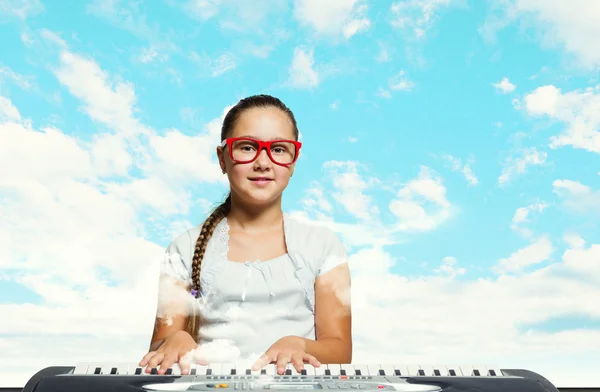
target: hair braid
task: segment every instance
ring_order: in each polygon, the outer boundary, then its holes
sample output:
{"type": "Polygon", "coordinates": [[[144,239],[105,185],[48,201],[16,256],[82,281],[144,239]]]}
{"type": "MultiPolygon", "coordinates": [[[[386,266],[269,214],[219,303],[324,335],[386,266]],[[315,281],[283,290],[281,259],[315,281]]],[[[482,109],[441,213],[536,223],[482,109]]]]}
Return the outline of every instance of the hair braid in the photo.
{"type": "MultiPolygon", "coordinates": [[[[231,194],[229,194],[225,201],[216,208],[206,220],[202,226],[200,234],[196,242],[192,264],[192,285],[191,290],[195,290],[197,298],[200,291],[200,277],[201,265],[206,249],[209,240],[219,222],[228,215],[231,209],[231,194]]],[[[196,339],[201,322],[199,313],[194,306],[188,320],[188,331],[193,338],[196,339]]]]}

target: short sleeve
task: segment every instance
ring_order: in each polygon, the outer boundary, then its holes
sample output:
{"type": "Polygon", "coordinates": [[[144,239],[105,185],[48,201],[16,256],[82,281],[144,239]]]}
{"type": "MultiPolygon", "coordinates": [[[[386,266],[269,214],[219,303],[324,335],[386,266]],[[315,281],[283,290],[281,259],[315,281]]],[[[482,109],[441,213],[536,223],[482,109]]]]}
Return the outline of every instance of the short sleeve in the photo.
{"type": "Polygon", "coordinates": [[[317,277],[318,276],[322,275],[340,265],[348,263],[348,256],[346,248],[336,233],[328,229],[323,234],[324,242],[322,258],[322,263],[318,271],[317,277]]]}
{"type": "Polygon", "coordinates": [[[186,283],[188,285],[192,283],[191,278],[191,258],[192,260],[190,249],[191,240],[189,230],[173,240],[165,250],[160,269],[161,274],[164,274],[186,283]]]}

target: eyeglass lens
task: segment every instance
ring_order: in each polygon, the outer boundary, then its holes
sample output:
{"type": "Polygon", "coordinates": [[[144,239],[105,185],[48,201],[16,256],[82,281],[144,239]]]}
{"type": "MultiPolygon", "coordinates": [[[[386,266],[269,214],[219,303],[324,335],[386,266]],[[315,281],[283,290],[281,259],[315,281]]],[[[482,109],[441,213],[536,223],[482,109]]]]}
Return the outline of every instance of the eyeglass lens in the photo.
{"type": "MultiPolygon", "coordinates": [[[[258,154],[258,142],[247,140],[237,140],[232,143],[233,160],[245,162],[254,160],[258,154]]],[[[289,142],[274,142],[271,146],[270,152],[273,160],[278,163],[283,164],[288,164],[293,162],[296,152],[296,148],[294,144],[289,142]]]]}

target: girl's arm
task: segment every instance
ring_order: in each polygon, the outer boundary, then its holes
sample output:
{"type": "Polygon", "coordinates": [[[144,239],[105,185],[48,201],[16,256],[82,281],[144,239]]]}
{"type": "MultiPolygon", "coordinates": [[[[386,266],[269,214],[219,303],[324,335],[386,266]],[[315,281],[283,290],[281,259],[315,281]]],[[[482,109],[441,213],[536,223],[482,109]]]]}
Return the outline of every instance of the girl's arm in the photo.
{"type": "Polygon", "coordinates": [[[344,263],[317,277],[315,284],[315,318],[316,340],[304,339],[306,353],[315,356],[320,363],[344,364],[351,363],[352,359],[351,306],[351,292],[350,273],[348,263],[344,263]]]}
{"type": "Polygon", "coordinates": [[[163,275],[160,279],[158,295],[158,301],[156,318],[150,343],[149,351],[155,351],[163,342],[165,338],[177,332],[186,330],[188,322],[190,305],[193,300],[189,292],[187,285],[168,276],[163,275]]]}

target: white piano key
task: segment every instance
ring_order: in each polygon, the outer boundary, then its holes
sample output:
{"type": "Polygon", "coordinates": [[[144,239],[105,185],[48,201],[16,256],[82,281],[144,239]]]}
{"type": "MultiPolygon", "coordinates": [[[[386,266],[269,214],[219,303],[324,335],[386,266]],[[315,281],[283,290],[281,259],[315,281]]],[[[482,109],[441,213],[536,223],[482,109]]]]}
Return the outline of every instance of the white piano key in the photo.
{"type": "Polygon", "coordinates": [[[209,365],[195,364],[192,365],[194,366],[190,368],[190,372],[192,368],[195,369],[195,374],[198,375],[206,375],[209,368],[209,365]]]}
{"type": "Polygon", "coordinates": [[[407,371],[409,376],[420,376],[420,374],[419,370],[421,370],[421,367],[418,365],[411,364],[407,365],[407,371]]]}
{"type": "Polygon", "coordinates": [[[432,366],[432,376],[437,377],[439,377],[448,376],[448,372],[446,366],[441,364],[435,364],[433,365],[432,366]]]}
{"type": "Polygon", "coordinates": [[[395,374],[394,370],[394,366],[387,364],[381,364],[381,368],[384,372],[386,376],[394,376],[395,374]]]}
{"type": "Polygon", "coordinates": [[[494,377],[502,377],[503,375],[502,370],[499,368],[495,366],[489,366],[487,372],[487,376],[494,377]]]}
{"type": "Polygon", "coordinates": [[[350,376],[355,374],[354,371],[354,366],[351,364],[341,364],[340,367],[341,367],[340,372],[341,373],[345,372],[345,375],[350,376]]]}
{"type": "Polygon", "coordinates": [[[487,366],[483,365],[473,365],[472,368],[472,375],[482,377],[487,376],[487,366]]]}
{"type": "Polygon", "coordinates": [[[286,367],[286,373],[284,374],[288,374],[289,372],[289,375],[298,376],[300,375],[300,372],[297,371],[295,367],[292,363],[288,363],[286,367]]]}
{"type": "Polygon", "coordinates": [[[429,376],[427,377],[434,376],[434,373],[433,366],[429,365],[420,365],[421,368],[424,372],[424,376],[429,376]]]}
{"type": "Polygon", "coordinates": [[[98,373],[98,374],[102,374],[102,369],[104,366],[104,364],[102,363],[96,362],[92,362],[88,364],[87,374],[97,374],[97,370],[99,367],[100,369],[100,373],[98,373]]]}
{"type": "Polygon", "coordinates": [[[400,364],[395,364],[393,365],[394,369],[394,375],[398,375],[396,374],[396,370],[399,370],[400,372],[400,376],[403,377],[408,376],[408,370],[407,366],[400,364]]]}
{"type": "Polygon", "coordinates": [[[253,363],[247,361],[245,362],[236,362],[235,365],[236,375],[239,376],[243,376],[255,374],[253,375],[259,375],[261,371],[256,371],[252,372],[252,367],[253,363]],[[247,371],[250,371],[250,374],[247,374],[247,371]]]}
{"type": "MultiPolygon", "coordinates": [[[[233,372],[232,371],[236,370],[236,365],[233,363],[222,363],[221,366],[221,371],[217,374],[227,376],[231,376],[233,372]]],[[[213,372],[214,374],[214,369],[213,372]]]]}
{"type": "Polygon", "coordinates": [[[448,376],[457,376],[462,377],[463,375],[462,371],[460,366],[454,364],[452,365],[447,365],[446,367],[448,376]],[[453,371],[454,373],[454,374],[452,373],[453,371]]]}
{"type": "Polygon", "coordinates": [[[315,375],[317,376],[321,376],[325,375],[325,370],[327,369],[327,365],[322,363],[321,362],[321,366],[317,367],[315,367],[315,375]]]}
{"type": "Polygon", "coordinates": [[[355,375],[360,375],[364,376],[368,375],[368,370],[367,365],[363,364],[355,364],[354,367],[355,371],[355,375]]]}
{"type": "Polygon", "coordinates": [[[272,376],[278,375],[277,374],[277,369],[275,364],[268,364],[263,368],[266,370],[266,374],[272,376]]]}
{"type": "Polygon", "coordinates": [[[366,375],[373,376],[378,376],[380,368],[381,368],[379,364],[367,364],[367,368],[368,374],[366,375]]]}
{"type": "Polygon", "coordinates": [[[339,376],[340,374],[341,367],[340,364],[327,364],[327,367],[330,372],[330,375],[333,376],[339,376]]]}
{"type": "Polygon", "coordinates": [[[114,373],[116,375],[116,374],[118,370],[114,364],[103,364],[102,369],[102,374],[105,375],[110,375],[114,373]],[[114,372],[113,371],[114,369],[114,372]]]}
{"type": "Polygon", "coordinates": [[[474,376],[473,371],[473,366],[471,365],[460,365],[461,371],[463,376],[469,377],[474,376]]]}
{"type": "Polygon", "coordinates": [[[222,363],[211,363],[208,365],[208,369],[210,369],[212,375],[223,375],[223,372],[222,363]]]}
{"type": "Polygon", "coordinates": [[[88,362],[81,362],[76,364],[75,368],[73,373],[74,375],[87,374],[87,372],[89,364],[88,362]]]}
{"type": "Polygon", "coordinates": [[[137,369],[139,368],[141,372],[140,374],[143,374],[145,367],[139,366],[139,363],[133,363],[133,362],[128,364],[127,375],[135,375],[137,369]]]}
{"type": "Polygon", "coordinates": [[[309,376],[314,376],[316,373],[315,367],[313,365],[309,364],[304,364],[304,368],[306,369],[306,375],[309,376]]]}
{"type": "Polygon", "coordinates": [[[175,363],[170,367],[171,371],[170,373],[166,373],[164,374],[175,375],[180,375],[182,374],[180,365],[178,364],[180,363],[175,363]]]}

